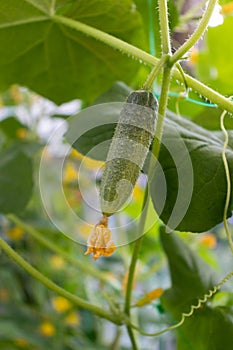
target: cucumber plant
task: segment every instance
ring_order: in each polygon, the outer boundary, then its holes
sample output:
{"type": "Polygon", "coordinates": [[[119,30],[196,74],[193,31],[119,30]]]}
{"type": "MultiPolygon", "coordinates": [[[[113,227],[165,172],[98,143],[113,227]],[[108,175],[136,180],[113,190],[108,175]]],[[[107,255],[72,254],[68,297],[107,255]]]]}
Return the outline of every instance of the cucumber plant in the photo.
{"type": "MultiPolygon", "coordinates": [[[[232,210],[232,146],[224,125],[225,112],[233,113],[233,103],[231,99],[219,93],[183,71],[180,64],[205,33],[217,1],[211,0],[206,4],[205,11],[192,35],[175,51],[172,47],[171,29],[176,25],[186,24],[195,17],[192,11],[180,16],[176,4],[182,6],[182,1],[152,0],[147,2],[139,0],[75,1],[20,1],[0,2],[0,38],[1,42],[0,69],[0,85],[2,89],[15,82],[27,87],[59,104],[78,97],[87,104],[91,103],[115,81],[121,79],[134,89],[124,102],[106,161],[100,186],[101,209],[103,216],[88,239],[86,255],[92,254],[95,260],[102,256],[109,259],[92,266],[89,259],[80,252],[80,258],[76,259],[68,253],[69,249],[52,241],[34,227],[34,218],[30,216],[29,224],[11,213],[19,215],[19,208],[24,209],[32,192],[32,161],[28,170],[25,183],[15,175],[18,168],[23,173],[22,165],[19,158],[21,153],[28,159],[33,156],[29,143],[18,140],[19,132],[10,133],[6,126],[0,125],[1,137],[1,152],[0,167],[3,171],[0,177],[1,201],[1,212],[7,220],[21,227],[36,240],[77,267],[86,281],[86,275],[91,275],[100,281],[99,285],[102,305],[96,305],[94,295],[89,287],[82,291],[82,297],[76,296],[69,281],[63,289],[31,265],[5,240],[0,237],[0,248],[32,276],[54,292],[59,294],[75,305],[118,326],[124,325],[127,329],[133,350],[139,349],[136,332],[144,336],[156,336],[182,326],[183,339],[179,337],[178,350],[189,347],[218,350],[222,347],[230,350],[233,325],[231,318],[225,309],[211,304],[211,298],[232,275],[232,271],[218,283],[215,274],[173,234],[171,239],[162,231],[161,240],[169,261],[173,287],[163,294],[161,289],[154,288],[138,301],[132,300],[137,261],[143,251],[152,249],[150,241],[144,250],[142,235],[149,210],[147,196],[152,196],[152,204],[157,210],[157,203],[150,191],[153,186],[148,182],[142,205],[143,209],[138,226],[139,238],[133,244],[130,253],[118,253],[109,258],[116,250],[108,224],[108,218],[121,210],[128,200],[142,168],[150,148],[154,158],[162,161],[169,172],[171,162],[166,161],[161,137],[173,137],[172,128],[179,125],[185,142],[190,142],[190,154],[209,146],[214,150],[214,161],[205,155],[209,163],[206,183],[214,184],[211,191],[220,193],[211,205],[204,199],[205,213],[216,210],[224,223],[225,230],[232,250],[233,246],[227,219],[232,210]],[[224,132],[225,143],[222,145],[220,136],[195,126],[195,132],[187,131],[193,124],[178,117],[174,119],[166,113],[172,88],[180,90],[174,80],[179,82],[187,88],[186,94],[192,90],[196,93],[204,97],[218,113],[222,112],[221,127],[224,132]],[[141,321],[139,327],[131,315],[132,307],[143,304],[140,300],[152,302],[157,294],[162,298],[157,310],[163,309],[171,314],[174,321],[171,325],[149,334],[141,321]],[[114,263],[118,259],[127,266],[123,288],[100,268],[114,263]],[[200,331],[201,343],[191,333],[196,326],[200,331]],[[10,180],[14,182],[13,188],[27,194],[16,196],[9,184],[10,180]],[[220,169],[217,179],[221,182],[220,188],[214,181],[216,175],[213,169],[220,169]],[[141,41],[143,30],[148,30],[149,23],[149,35],[141,41]],[[20,151],[15,159],[15,151],[20,143],[20,151]],[[212,337],[205,337],[209,326],[212,337]],[[138,75],[138,62],[146,64],[141,67],[138,75]],[[155,92],[159,94],[158,105],[154,96],[155,92]],[[103,284],[106,292],[101,294],[103,284]],[[192,316],[198,308],[196,318],[192,316]],[[151,53],[146,52],[149,44],[151,53]],[[172,10],[180,20],[173,16],[172,10]],[[110,287],[112,295],[107,294],[110,287]],[[156,81],[156,90],[152,89],[156,81]],[[152,48],[157,50],[157,56],[152,48]],[[208,300],[210,304],[204,307],[208,300]],[[8,164],[12,165],[7,171],[8,164]]],[[[199,221],[205,220],[192,204],[205,186],[200,175],[200,188],[194,187],[190,206],[199,221]]],[[[169,202],[160,217],[165,223],[174,203],[169,202]]],[[[153,179],[155,166],[149,159],[148,179],[153,179]]],[[[204,164],[193,156],[193,166],[197,166],[199,175],[204,164]]],[[[188,230],[190,219],[188,214],[181,226],[188,230]]],[[[111,348],[117,348],[120,335],[118,331],[111,348]]],[[[230,16],[226,20],[226,27],[233,28],[230,16]]],[[[232,87],[228,86],[224,93],[230,95],[232,87]]],[[[211,73],[206,80],[216,73],[206,64],[211,73]]],[[[63,347],[72,346],[74,342],[67,342],[63,347]]],[[[203,226],[195,223],[200,233],[203,226]]],[[[206,65],[204,57],[200,55],[200,60],[206,65]]],[[[207,223],[212,223],[212,215],[207,223]]],[[[161,231],[166,230],[161,223],[161,231]]],[[[225,11],[230,8],[224,4],[225,11]]],[[[179,144],[174,138],[174,145],[179,144]]],[[[19,341],[14,346],[21,346],[19,341]]]]}

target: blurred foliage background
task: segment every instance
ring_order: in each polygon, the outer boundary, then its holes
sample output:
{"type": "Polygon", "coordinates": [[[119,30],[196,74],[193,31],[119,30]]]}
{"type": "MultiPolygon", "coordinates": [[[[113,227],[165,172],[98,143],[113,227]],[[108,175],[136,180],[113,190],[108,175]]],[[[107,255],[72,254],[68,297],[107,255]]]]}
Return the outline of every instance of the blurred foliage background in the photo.
{"type": "MultiPolygon", "coordinates": [[[[69,232],[61,233],[50,221],[41,201],[38,177],[41,156],[53,130],[66,121],[67,117],[94,103],[103,102],[103,94],[111,95],[112,102],[121,100],[120,92],[111,88],[114,82],[121,80],[132,88],[138,88],[148,73],[148,68],[93,40],[80,35],[77,47],[74,43],[72,30],[60,31],[55,26],[48,36],[41,37],[47,31],[47,24],[40,27],[32,23],[32,27],[22,26],[15,35],[15,27],[0,28],[0,69],[1,75],[0,122],[0,236],[16,251],[42,273],[67,290],[105,309],[123,308],[128,267],[132,251],[131,245],[120,247],[111,259],[103,258],[94,264],[89,257],[84,256],[85,246],[71,240],[69,232]],[[47,43],[51,60],[50,81],[47,74],[48,69],[41,46],[44,39],[47,43]],[[77,67],[68,60],[65,47],[67,40],[75,61],[81,64],[77,67]],[[103,58],[86,52],[90,47],[96,52],[102,53],[103,58]],[[40,71],[42,65],[47,67],[45,73],[40,71]],[[25,33],[29,41],[23,40],[25,33]],[[117,71],[113,66],[117,60],[117,71]],[[18,55],[22,50],[26,55],[18,55]]],[[[168,239],[163,233],[159,221],[156,222],[144,238],[134,282],[133,299],[133,319],[146,331],[153,332],[179,321],[181,312],[185,311],[220,280],[230,269],[232,259],[222,224],[202,234],[180,233],[168,239]]],[[[126,331],[97,317],[89,311],[79,309],[64,297],[58,296],[30,277],[4,254],[0,251],[0,350],[26,349],[30,350],[55,349],[67,350],[78,349],[131,349],[126,331]]],[[[233,303],[232,282],[230,282],[176,332],[170,332],[158,338],[137,336],[142,350],[231,349],[233,330],[233,303]]],[[[183,66],[186,71],[227,96],[233,95],[232,72],[232,55],[233,1],[220,1],[221,6],[218,10],[219,24],[209,28],[204,38],[191,52],[183,66]]],[[[160,45],[158,31],[157,1],[134,0],[135,11],[128,17],[133,2],[124,0],[118,8],[118,1],[98,2],[100,15],[88,17],[88,8],[83,7],[85,22],[131,42],[142,48],[159,56],[160,45]],[[113,9],[117,10],[113,20],[109,14],[113,9]]],[[[88,224],[77,227],[77,240],[84,244],[97,218],[91,215],[79,189],[78,176],[89,196],[101,162],[83,158],[76,150],[70,150],[66,158],[63,169],[63,189],[66,200],[75,213],[85,219],[88,224]]],[[[169,108],[211,131],[220,131],[219,118],[221,111],[203,98],[194,91],[185,91],[184,86],[172,81],[169,108]]],[[[204,1],[169,1],[171,31],[173,36],[173,48],[179,46],[192,31],[201,15],[200,4],[204,1]]],[[[145,180],[142,176],[134,190],[131,202],[119,219],[123,221],[137,216],[140,211],[143,196],[145,180]]],[[[57,1],[57,11],[78,20],[82,15],[76,1],[57,1]]],[[[63,141],[59,140],[46,149],[48,165],[63,156],[69,147],[63,141]]],[[[56,173],[52,172],[47,179],[47,189],[53,193],[54,207],[60,214],[64,213],[60,195],[54,188],[56,173]]],[[[34,18],[37,13],[35,8],[25,5],[22,18],[34,18]]],[[[12,0],[12,14],[20,15],[19,7],[23,1],[17,3],[12,0]]],[[[233,119],[229,116],[226,121],[227,129],[233,129],[233,119]]],[[[159,93],[159,79],[154,88],[155,93],[159,93]]],[[[41,2],[42,11],[46,11],[46,2],[41,2]]],[[[5,21],[14,22],[14,15],[5,21]]],[[[2,14],[4,5],[2,0],[0,8],[2,14]]]]}

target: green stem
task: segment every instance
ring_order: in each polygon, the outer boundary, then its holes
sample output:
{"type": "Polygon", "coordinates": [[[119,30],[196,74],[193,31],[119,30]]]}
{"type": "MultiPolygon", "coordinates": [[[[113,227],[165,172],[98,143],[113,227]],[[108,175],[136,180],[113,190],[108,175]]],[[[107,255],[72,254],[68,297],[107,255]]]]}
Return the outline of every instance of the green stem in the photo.
{"type": "MultiPolygon", "coordinates": [[[[221,109],[226,110],[230,113],[233,114],[233,102],[228,99],[214,90],[208,87],[187,74],[184,74],[184,77],[187,84],[189,88],[190,88],[194,91],[198,92],[201,96],[203,96],[209,100],[210,102],[214,103],[221,108],[221,109]]],[[[183,77],[179,71],[177,70],[179,69],[175,69],[173,70],[172,71],[172,76],[182,82],[183,82],[183,77]]]]}
{"type": "MultiPolygon", "coordinates": [[[[158,118],[156,127],[156,131],[154,141],[152,148],[152,153],[155,158],[158,159],[163,131],[163,127],[165,115],[168,99],[168,95],[170,83],[171,75],[171,69],[168,67],[164,67],[163,77],[161,91],[159,102],[158,114],[158,118]]],[[[150,166],[150,168],[148,173],[149,181],[150,181],[152,177],[153,171],[150,166]]],[[[154,165],[153,163],[153,167],[154,169],[154,165]]]]}
{"type": "MultiPolygon", "coordinates": [[[[149,54],[144,51],[129,44],[113,36],[95,28],[69,18],[61,16],[55,15],[51,17],[53,21],[59,24],[62,24],[68,27],[81,32],[100,41],[109,46],[135,58],[141,60],[145,63],[154,67],[159,63],[159,59],[149,54]]],[[[231,101],[212,89],[186,74],[185,75],[185,79],[189,87],[206,98],[214,103],[224,110],[227,110],[228,112],[233,114],[233,103],[231,101]]],[[[179,71],[175,68],[173,71],[173,76],[180,81],[183,82],[183,78],[179,71]]]]}
{"type": "MultiPolygon", "coordinates": [[[[125,306],[124,310],[127,315],[129,316],[130,314],[130,310],[131,300],[133,285],[135,270],[136,265],[141,245],[143,237],[144,236],[139,237],[134,244],[133,254],[132,254],[127,283],[126,290],[125,302],[125,306]]],[[[142,208],[142,213],[138,227],[138,231],[141,235],[143,233],[146,220],[147,212],[149,204],[148,195],[148,187],[147,185],[145,192],[142,208]]]]}
{"type": "Polygon", "coordinates": [[[223,219],[225,231],[227,236],[228,240],[232,253],[233,253],[233,243],[230,230],[229,229],[227,220],[227,216],[230,202],[231,192],[231,179],[230,174],[226,153],[227,145],[228,147],[229,137],[227,131],[224,125],[224,118],[227,112],[225,111],[224,111],[221,116],[220,121],[221,129],[224,133],[225,139],[224,145],[222,151],[222,158],[225,170],[226,179],[227,183],[227,191],[224,209],[223,219]]]}
{"type": "Polygon", "coordinates": [[[161,36],[162,52],[164,54],[171,54],[170,37],[169,32],[168,13],[167,4],[167,0],[158,0],[159,13],[160,29],[161,36]]]}
{"type": "MultiPolygon", "coordinates": [[[[171,70],[169,67],[165,66],[163,74],[162,86],[160,98],[159,103],[158,115],[158,119],[156,129],[154,142],[152,148],[153,154],[157,160],[159,154],[163,129],[163,126],[168,97],[169,88],[171,75],[171,70]]],[[[128,278],[126,290],[125,305],[125,314],[130,318],[130,310],[132,291],[136,265],[143,237],[142,235],[135,243],[130,265],[128,278]]],[[[149,165],[148,180],[148,184],[145,193],[143,203],[143,210],[141,215],[139,224],[138,231],[141,235],[143,233],[147,216],[148,206],[149,206],[148,193],[149,183],[152,177],[152,174],[155,166],[154,161],[151,160],[149,165]]],[[[131,339],[133,332],[129,324],[127,328],[131,339]]]]}
{"type": "Polygon", "coordinates": [[[103,308],[94,305],[74,295],[57,285],[49,279],[42,274],[27,262],[17,253],[0,237],[0,246],[5,253],[33,277],[36,279],[48,288],[58,294],[64,297],[74,304],[81,308],[88,310],[97,315],[116,324],[121,325],[121,321],[119,318],[114,316],[103,310],[103,308]]]}
{"type": "Polygon", "coordinates": [[[40,243],[46,247],[60,256],[62,256],[65,260],[69,262],[73,265],[77,267],[85,273],[89,275],[91,275],[103,282],[109,284],[111,284],[111,286],[115,287],[114,283],[112,283],[104,273],[96,269],[95,269],[87,264],[85,264],[71,256],[71,255],[60,248],[57,245],[46,238],[37,230],[28,224],[27,224],[14,215],[11,214],[6,217],[15,224],[20,227],[34,238],[40,243]]]}
{"type": "MultiPolygon", "coordinates": [[[[124,311],[125,313],[128,317],[130,320],[130,312],[131,300],[134,278],[135,274],[135,270],[139,253],[141,246],[143,238],[142,234],[141,237],[137,239],[135,243],[134,244],[133,252],[129,269],[127,284],[126,288],[125,305],[124,311]]],[[[148,196],[148,184],[145,191],[145,193],[142,206],[143,210],[141,215],[139,224],[138,228],[138,232],[141,234],[143,233],[146,220],[149,203],[148,196]]],[[[134,350],[137,350],[137,347],[135,338],[134,333],[130,325],[128,325],[127,328],[128,334],[131,340],[132,345],[134,350]]]]}
{"type": "Polygon", "coordinates": [[[127,326],[128,335],[129,335],[131,341],[132,349],[133,350],[138,350],[138,348],[135,338],[133,330],[131,326],[127,326]]]}
{"type": "Polygon", "coordinates": [[[141,60],[153,66],[158,63],[158,59],[156,59],[151,55],[143,50],[140,49],[126,42],[111,35],[100,30],[80,22],[63,16],[55,15],[51,18],[54,22],[59,23],[83,33],[102,42],[103,43],[128,55],[139,60],[141,60]]]}
{"type": "Polygon", "coordinates": [[[207,27],[215,6],[217,2],[217,0],[209,0],[209,2],[206,10],[198,26],[194,32],[190,37],[174,54],[171,58],[170,61],[171,65],[173,65],[183,57],[198,41],[204,33],[207,27]]]}
{"type": "Polygon", "coordinates": [[[166,56],[163,56],[159,61],[158,63],[153,69],[149,75],[143,86],[143,89],[147,90],[151,90],[155,79],[157,76],[159,72],[162,68],[163,67],[165,62],[167,58],[166,56]]]}

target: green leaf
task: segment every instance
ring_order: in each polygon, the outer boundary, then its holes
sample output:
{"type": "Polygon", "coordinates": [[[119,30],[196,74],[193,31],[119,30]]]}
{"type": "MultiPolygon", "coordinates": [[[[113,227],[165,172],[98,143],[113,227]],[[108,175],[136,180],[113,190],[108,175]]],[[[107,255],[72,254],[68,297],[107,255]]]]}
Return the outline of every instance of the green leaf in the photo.
{"type": "Polygon", "coordinates": [[[10,145],[12,146],[8,148],[0,151],[0,213],[18,213],[22,211],[26,206],[32,194],[33,185],[32,170],[32,161],[30,157],[25,154],[22,150],[15,145],[10,145]]]}
{"type": "MultiPolygon", "coordinates": [[[[172,229],[182,231],[203,232],[212,228],[223,221],[223,214],[227,189],[226,184],[225,171],[222,160],[222,150],[224,139],[222,133],[211,132],[193,123],[186,118],[178,117],[169,111],[165,120],[164,132],[159,159],[160,167],[156,166],[156,171],[151,183],[151,194],[154,206],[161,219],[172,229]]],[[[95,159],[105,161],[109,147],[119,115],[122,104],[114,102],[91,107],[82,111],[69,120],[69,129],[66,135],[68,141],[82,154],[95,159]]],[[[231,175],[233,172],[233,152],[229,145],[227,155],[231,175]]],[[[229,216],[231,215],[232,199],[229,211],[229,216]]]]}
{"type": "MultiPolygon", "coordinates": [[[[185,119],[169,113],[165,123],[161,149],[159,157],[160,168],[157,168],[151,184],[151,194],[155,209],[160,214],[160,218],[172,229],[183,231],[202,232],[210,229],[223,221],[223,214],[227,190],[225,172],[222,159],[223,140],[218,137],[215,133],[208,131],[185,119]],[[166,187],[160,185],[165,181],[166,187]]],[[[231,175],[233,168],[233,151],[229,146],[227,152],[227,156],[231,175]]],[[[232,211],[229,209],[229,217],[232,211]]]]}
{"type": "Polygon", "coordinates": [[[27,86],[38,93],[58,103],[77,98],[91,101],[110,86],[116,80],[120,78],[129,83],[134,77],[136,72],[139,67],[139,63],[111,48],[79,32],[53,22],[52,14],[60,11],[65,16],[102,30],[138,46],[143,46],[143,34],[141,28],[141,17],[135,9],[132,0],[124,0],[120,2],[116,0],[94,0],[60,1],[56,2],[51,0],[9,0],[0,4],[0,89],[6,89],[12,82],[27,86]]]}
{"type": "Polygon", "coordinates": [[[109,89],[99,96],[94,102],[94,104],[98,104],[110,102],[124,102],[132,90],[127,85],[120,81],[118,81],[113,84],[110,89],[109,89]]]}
{"type": "Polygon", "coordinates": [[[216,89],[222,93],[231,95],[233,92],[232,80],[233,72],[233,68],[232,64],[231,57],[233,57],[233,45],[228,45],[232,37],[233,17],[227,17],[222,25],[212,28],[208,28],[208,31],[206,35],[206,46],[205,50],[201,51],[199,55],[198,62],[198,77],[205,83],[216,89]]]}
{"type": "MultiPolygon", "coordinates": [[[[197,298],[202,298],[204,294],[216,284],[216,277],[214,271],[193,251],[175,234],[166,234],[163,227],[160,237],[165,252],[167,256],[172,283],[171,288],[167,290],[161,298],[163,306],[171,315],[173,319],[172,324],[174,324],[181,319],[182,312],[189,312],[191,305],[197,305],[197,298]]],[[[208,349],[215,350],[225,349],[230,350],[232,347],[233,321],[233,311],[229,308],[213,308],[209,306],[205,306],[195,312],[191,317],[186,319],[183,325],[177,329],[178,337],[178,343],[177,350],[204,350],[208,349]]]]}
{"type": "Polygon", "coordinates": [[[164,295],[163,298],[164,305],[172,311],[179,319],[180,313],[189,311],[191,305],[196,302],[197,298],[201,297],[216,285],[217,278],[214,270],[206,263],[193,251],[189,247],[175,232],[170,233],[166,233],[163,226],[160,231],[160,238],[163,249],[167,256],[172,285],[171,289],[167,290],[164,295]]]}
{"type": "Polygon", "coordinates": [[[8,117],[0,122],[0,129],[7,137],[11,139],[15,139],[19,137],[18,132],[20,129],[24,129],[27,130],[27,127],[20,122],[19,120],[14,117],[8,117]]]}

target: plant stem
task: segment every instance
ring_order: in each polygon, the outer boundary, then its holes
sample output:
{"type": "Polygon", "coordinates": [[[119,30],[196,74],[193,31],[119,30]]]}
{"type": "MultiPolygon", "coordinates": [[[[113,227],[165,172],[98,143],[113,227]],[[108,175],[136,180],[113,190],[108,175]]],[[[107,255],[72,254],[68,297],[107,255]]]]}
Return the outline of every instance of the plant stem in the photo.
{"type": "MultiPolygon", "coordinates": [[[[133,284],[135,274],[135,270],[138,257],[142,242],[143,236],[139,237],[134,244],[133,252],[129,269],[127,284],[126,288],[125,305],[124,311],[126,315],[130,318],[130,309],[133,284]]],[[[148,207],[149,206],[148,193],[148,184],[145,191],[142,208],[143,208],[138,228],[138,232],[142,235],[144,228],[146,220],[148,207]]],[[[135,341],[134,333],[130,325],[128,325],[127,328],[128,334],[131,340],[132,345],[134,350],[137,350],[136,339],[135,341]]]]}
{"type": "MultiPolygon", "coordinates": [[[[165,115],[168,99],[168,95],[170,83],[171,75],[171,68],[167,67],[164,67],[163,77],[161,91],[160,95],[158,113],[158,117],[155,136],[152,148],[152,153],[157,160],[158,158],[160,149],[163,130],[163,127],[165,115]]],[[[151,181],[153,170],[150,166],[148,174],[149,180],[150,181],[151,181]]],[[[153,163],[153,167],[154,169],[154,165],[153,163]]]]}
{"type": "Polygon", "coordinates": [[[131,326],[127,326],[128,335],[129,335],[131,341],[132,349],[133,350],[138,350],[138,348],[135,338],[133,330],[131,326]]]}
{"type": "MultiPolygon", "coordinates": [[[[50,18],[55,22],[61,24],[73,29],[81,32],[102,42],[107,45],[124,53],[139,60],[141,60],[145,63],[152,66],[158,65],[159,59],[136,47],[113,36],[95,28],[74,20],[61,16],[55,15],[50,18]]],[[[189,87],[195,91],[208,99],[217,105],[224,110],[227,110],[228,112],[233,114],[233,102],[228,99],[217,92],[191,77],[187,74],[185,74],[185,79],[189,87]]],[[[180,81],[183,82],[183,78],[179,71],[175,67],[172,72],[173,76],[180,81]]]]}
{"type": "Polygon", "coordinates": [[[118,317],[114,316],[103,310],[104,309],[95,305],[91,304],[83,299],[78,297],[74,295],[57,285],[37,270],[27,262],[17,253],[0,237],[0,246],[5,253],[32,276],[48,288],[58,294],[64,297],[74,304],[81,308],[88,310],[97,315],[116,324],[121,325],[121,321],[118,317]]]}
{"type": "Polygon", "coordinates": [[[231,180],[229,167],[226,155],[226,150],[228,145],[229,139],[228,133],[224,125],[224,118],[227,112],[225,111],[221,114],[220,120],[221,130],[223,131],[225,138],[224,147],[223,145],[222,154],[222,158],[225,170],[226,180],[227,186],[227,190],[225,203],[223,217],[224,226],[225,230],[232,253],[233,253],[233,243],[230,230],[229,229],[227,220],[227,216],[229,208],[230,201],[231,195],[231,180]]]}
{"type": "MultiPolygon", "coordinates": [[[[198,92],[201,96],[203,96],[209,100],[210,102],[214,103],[220,107],[221,109],[226,110],[230,113],[233,114],[233,102],[219,93],[208,87],[204,84],[195,79],[187,74],[184,74],[185,80],[189,88],[190,88],[194,91],[198,92]]],[[[178,70],[179,69],[173,69],[172,72],[172,76],[182,82],[183,82],[183,78],[181,74],[178,70]]]]}
{"type": "Polygon", "coordinates": [[[170,61],[171,65],[173,65],[185,55],[198,41],[204,33],[207,27],[215,6],[217,2],[217,0],[209,0],[209,2],[206,10],[198,26],[194,32],[190,37],[174,54],[171,58],[170,61]]]}
{"type": "Polygon", "coordinates": [[[109,34],[98,29],[67,17],[56,15],[52,16],[52,20],[57,23],[62,24],[85,34],[102,42],[103,43],[128,55],[139,60],[141,60],[153,66],[158,63],[158,59],[156,59],[151,55],[143,50],[140,49],[128,43],[109,34]]]}
{"type": "Polygon", "coordinates": [[[167,0],[158,0],[159,13],[160,29],[161,37],[162,51],[163,55],[167,54],[171,54],[170,37],[169,32],[168,13],[167,4],[167,0]]]}
{"type": "Polygon", "coordinates": [[[167,58],[168,57],[164,56],[158,61],[158,63],[153,69],[147,78],[144,84],[143,85],[143,89],[147,90],[151,90],[155,79],[159,72],[162,68],[167,58]]]}
{"type": "Polygon", "coordinates": [[[73,265],[77,267],[85,273],[93,276],[103,282],[111,285],[111,286],[116,288],[116,285],[110,281],[108,277],[102,272],[98,270],[87,264],[82,263],[82,261],[76,259],[68,253],[46,238],[37,230],[28,224],[24,222],[14,215],[11,214],[6,217],[15,224],[20,227],[34,238],[40,243],[46,247],[60,256],[62,256],[65,260],[69,262],[73,265]]]}
{"type": "MultiPolygon", "coordinates": [[[[163,76],[162,85],[159,103],[158,114],[158,118],[153,146],[152,147],[152,152],[156,159],[158,159],[161,144],[161,140],[163,131],[163,126],[166,109],[171,76],[171,68],[165,65],[163,72],[163,76]]],[[[132,291],[136,265],[143,237],[141,236],[135,243],[130,265],[128,278],[126,290],[125,305],[125,311],[126,315],[130,318],[130,310],[132,291]]],[[[149,183],[151,179],[155,164],[151,158],[149,166],[148,178],[148,182],[145,193],[143,203],[143,210],[141,215],[139,224],[138,231],[141,235],[143,234],[146,220],[149,203],[148,196],[149,183]]],[[[128,333],[132,343],[135,342],[134,338],[134,334],[132,329],[130,325],[127,326],[128,333]]],[[[164,54],[165,59],[169,59],[169,54],[164,54]]],[[[165,45],[164,50],[169,49],[169,45],[165,45]]],[[[163,41],[166,42],[166,40],[163,41]]]]}

